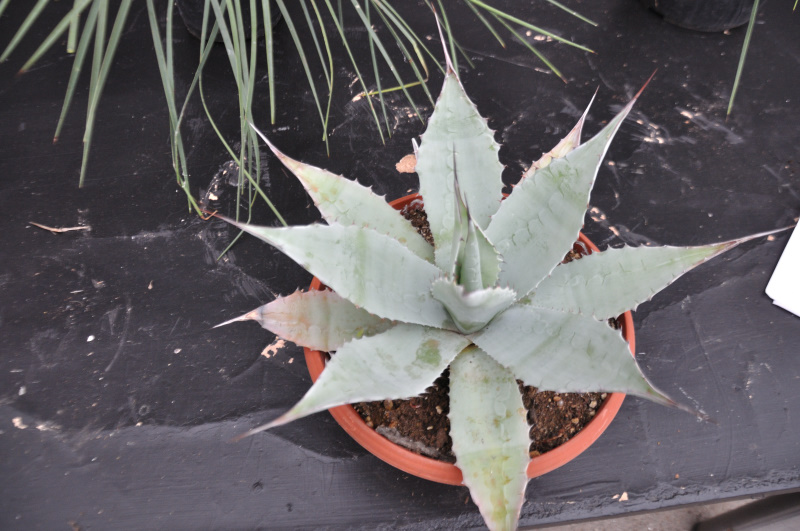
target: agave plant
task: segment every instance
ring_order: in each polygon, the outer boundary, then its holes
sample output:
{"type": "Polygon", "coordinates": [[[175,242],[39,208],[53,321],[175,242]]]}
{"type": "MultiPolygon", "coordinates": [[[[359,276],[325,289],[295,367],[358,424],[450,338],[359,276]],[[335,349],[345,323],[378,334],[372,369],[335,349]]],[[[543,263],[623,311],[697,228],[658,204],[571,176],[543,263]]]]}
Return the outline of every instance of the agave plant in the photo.
{"type": "Polygon", "coordinates": [[[646,301],[685,272],[743,240],[698,247],[647,247],[610,249],[562,265],[562,259],[577,239],[596,174],[609,144],[632,107],[635,98],[589,142],[579,143],[585,115],[556,147],[531,166],[504,201],[498,143],[450,68],[421,144],[415,149],[421,194],[435,244],[429,245],[403,216],[372,191],[358,183],[289,158],[264,138],[277,157],[300,179],[328,224],[290,227],[265,227],[229,222],[281,250],[333,290],[299,292],[280,298],[231,321],[254,320],[283,338],[315,350],[336,351],[317,381],[297,404],[279,418],[244,435],[249,435],[337,405],[366,401],[409,398],[421,394],[450,366],[450,434],[457,465],[487,525],[493,529],[515,529],[526,489],[529,454],[529,428],[517,380],[544,390],[563,392],[625,392],[668,405],[677,405],[649,383],[635,362],[622,335],[604,322],[646,301]]]}

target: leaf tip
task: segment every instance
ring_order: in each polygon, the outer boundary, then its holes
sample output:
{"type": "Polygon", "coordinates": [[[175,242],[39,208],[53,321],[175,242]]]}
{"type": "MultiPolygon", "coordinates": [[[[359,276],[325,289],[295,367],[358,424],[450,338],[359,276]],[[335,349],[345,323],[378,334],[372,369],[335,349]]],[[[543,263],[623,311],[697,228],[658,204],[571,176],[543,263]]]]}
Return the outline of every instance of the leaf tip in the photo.
{"type": "Polygon", "coordinates": [[[237,317],[218,324],[212,327],[212,329],[219,328],[235,322],[240,322],[250,320],[254,320],[257,318],[255,314],[255,309],[243,315],[237,317]]]}
{"type": "Polygon", "coordinates": [[[772,236],[773,235],[790,230],[796,227],[796,223],[795,224],[768,231],[757,233],[716,244],[714,245],[719,249],[710,258],[717,256],[739,245],[759,238],[772,236]]]}
{"type": "Polygon", "coordinates": [[[643,92],[648,85],[652,80],[658,71],[657,67],[645,82],[641,88],[639,90],[634,97],[632,101],[635,101],[643,92]]]}
{"type": "Polygon", "coordinates": [[[443,32],[439,18],[438,14],[434,5],[431,2],[430,7],[433,12],[439,34],[446,65],[446,76],[453,75],[458,81],[458,76],[453,65],[452,60],[449,54],[443,32]]]}
{"type": "Polygon", "coordinates": [[[256,133],[277,156],[281,157],[285,155],[276,148],[264,133],[259,130],[252,122],[248,122],[248,124],[256,133]]]}
{"type": "Polygon", "coordinates": [[[272,421],[252,429],[246,432],[236,436],[229,440],[229,442],[234,443],[241,441],[241,440],[256,434],[287,423],[294,419],[294,416],[289,416],[288,412],[272,421]]]}
{"type": "Polygon", "coordinates": [[[717,422],[714,418],[698,409],[676,401],[657,389],[650,385],[647,391],[647,397],[655,402],[666,406],[671,407],[690,414],[694,416],[699,420],[717,425],[717,422]]]}

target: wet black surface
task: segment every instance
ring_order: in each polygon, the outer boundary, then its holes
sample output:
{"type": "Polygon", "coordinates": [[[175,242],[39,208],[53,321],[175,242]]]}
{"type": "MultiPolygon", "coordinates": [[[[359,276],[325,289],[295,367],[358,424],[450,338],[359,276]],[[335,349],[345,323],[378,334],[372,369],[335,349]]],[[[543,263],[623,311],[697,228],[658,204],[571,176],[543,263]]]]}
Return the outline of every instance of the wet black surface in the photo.
{"type": "MultiPolygon", "coordinates": [[[[14,74],[34,47],[32,38],[0,69],[0,335],[0,477],[0,525],[3,529],[116,528],[443,528],[479,526],[480,519],[465,490],[408,477],[364,452],[324,412],[234,445],[226,442],[233,436],[284,411],[310,386],[300,350],[290,345],[267,357],[260,354],[275,337],[251,323],[211,330],[211,326],[307,284],[309,276],[277,252],[244,237],[221,262],[215,259],[236,234],[218,222],[204,222],[189,214],[169,163],[168,122],[143,3],[136,2],[102,101],[86,186],[78,189],[85,93],[83,86],[59,144],[50,144],[72,62],[58,46],[31,73],[16,79],[14,74]],[[28,223],[60,227],[90,225],[92,230],[51,234],[28,223]]],[[[593,29],[541,4],[496,3],[598,51],[592,55],[548,42],[539,46],[564,72],[570,83],[540,72],[540,64],[517,43],[502,50],[468,12],[454,11],[463,44],[478,68],[461,73],[468,92],[498,133],[509,183],[571,128],[598,86],[599,92],[585,130],[594,134],[657,68],[658,72],[613,144],[598,177],[585,232],[601,246],[653,242],[693,246],[790,225],[800,213],[800,18],[783,2],[768,2],[758,24],[733,116],[723,117],[744,31],[707,35],[673,27],[631,0],[606,0],[568,3],[600,23],[593,29]]],[[[716,418],[717,425],[631,398],[607,432],[591,449],[563,468],[530,482],[523,525],[559,522],[800,487],[800,424],[794,421],[800,401],[800,319],[773,306],[763,290],[789,236],[783,235],[746,244],[685,277],[635,313],[638,356],[647,374],[666,392],[716,418]]],[[[417,187],[415,176],[398,174],[394,167],[423,129],[406,102],[392,97],[393,136],[382,146],[364,100],[351,101],[359,89],[344,61],[339,64],[330,131],[331,156],[327,158],[313,104],[284,26],[278,26],[279,122],[268,126],[266,98],[256,104],[257,120],[278,146],[292,156],[356,178],[392,200],[417,187]]],[[[192,101],[187,118],[188,157],[195,190],[199,195],[230,160],[205,118],[199,101],[192,101]]],[[[238,141],[235,92],[222,49],[215,52],[204,89],[228,141],[238,141]]],[[[274,159],[265,155],[267,191],[290,223],[308,223],[318,218],[309,200],[274,159]]],[[[179,83],[188,86],[196,60],[196,42],[176,20],[179,83]]],[[[0,35],[9,35],[26,15],[17,1],[0,20],[0,35]]],[[[33,32],[41,39],[68,6],[62,1],[33,32]]],[[[222,183],[215,206],[231,212],[234,188],[222,183]]],[[[351,16],[349,35],[364,54],[365,35],[351,16]]],[[[431,17],[422,9],[408,13],[432,37],[431,17]]],[[[262,223],[276,222],[261,204],[254,215],[262,223]]],[[[413,92],[425,116],[432,109],[420,90],[413,92]]],[[[442,79],[434,72],[430,87],[435,94],[442,79]]]]}

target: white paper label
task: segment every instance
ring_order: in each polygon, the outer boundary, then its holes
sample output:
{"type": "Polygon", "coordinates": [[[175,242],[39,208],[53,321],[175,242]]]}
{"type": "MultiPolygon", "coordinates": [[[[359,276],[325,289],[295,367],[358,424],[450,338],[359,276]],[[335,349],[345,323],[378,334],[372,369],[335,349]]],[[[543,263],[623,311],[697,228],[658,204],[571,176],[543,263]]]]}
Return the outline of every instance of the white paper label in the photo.
{"type": "Polygon", "coordinates": [[[800,317],[800,230],[795,228],[772,276],[765,291],[773,300],[774,304],[800,317]]]}

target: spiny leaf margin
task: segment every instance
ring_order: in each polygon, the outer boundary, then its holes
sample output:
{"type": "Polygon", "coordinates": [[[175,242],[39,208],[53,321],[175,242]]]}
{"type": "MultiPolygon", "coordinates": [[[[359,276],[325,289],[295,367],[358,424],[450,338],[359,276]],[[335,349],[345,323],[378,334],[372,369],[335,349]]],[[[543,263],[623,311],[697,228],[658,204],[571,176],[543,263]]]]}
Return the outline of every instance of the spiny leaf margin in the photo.
{"type": "Polygon", "coordinates": [[[420,193],[423,197],[436,248],[436,264],[444,270],[452,263],[450,242],[453,236],[453,229],[456,218],[454,195],[455,169],[452,161],[457,160],[459,184],[465,200],[477,224],[484,229],[488,226],[490,217],[500,208],[503,184],[501,178],[503,167],[499,161],[499,146],[486,122],[469,99],[454,72],[448,69],[443,87],[418,150],[416,168],[420,181],[420,193]]]}
{"type": "Polygon", "coordinates": [[[249,431],[238,438],[245,437],[339,405],[365,401],[409,398],[423,393],[435,380],[461,351],[469,345],[469,339],[457,333],[405,323],[400,323],[383,333],[354,340],[343,345],[326,365],[320,376],[301,400],[286,413],[269,423],[249,431]]]}
{"type": "Polygon", "coordinates": [[[222,216],[218,216],[232,225],[259,238],[280,250],[343,297],[373,314],[387,319],[447,329],[455,328],[443,306],[430,295],[430,284],[443,275],[442,271],[414,254],[396,240],[370,229],[356,226],[346,227],[338,224],[283,227],[267,227],[240,223],[222,216]]]}
{"type": "Polygon", "coordinates": [[[450,433],[457,465],[462,471],[464,480],[488,527],[493,530],[510,530],[516,528],[528,480],[526,472],[528,463],[530,442],[526,411],[514,375],[477,347],[471,346],[459,354],[450,366],[450,433]]]}
{"type": "Polygon", "coordinates": [[[313,290],[306,292],[299,291],[284,297],[280,297],[241,316],[222,323],[215,327],[223,326],[233,322],[252,320],[257,322],[264,328],[282,338],[304,347],[325,352],[339,349],[345,342],[382,332],[396,324],[392,321],[378,317],[355,305],[334,292],[326,290],[313,290]]]}

